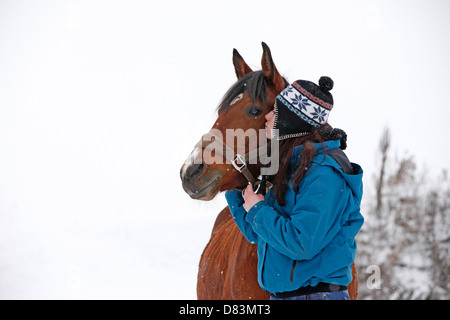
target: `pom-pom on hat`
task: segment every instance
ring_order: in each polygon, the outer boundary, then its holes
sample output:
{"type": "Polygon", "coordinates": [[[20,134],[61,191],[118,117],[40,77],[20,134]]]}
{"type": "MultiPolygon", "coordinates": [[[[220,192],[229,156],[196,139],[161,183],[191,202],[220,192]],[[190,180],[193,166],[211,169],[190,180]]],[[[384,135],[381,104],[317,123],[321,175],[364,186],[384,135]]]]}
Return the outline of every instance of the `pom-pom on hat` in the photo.
{"type": "Polygon", "coordinates": [[[319,85],[309,81],[303,80],[297,80],[284,89],[276,98],[275,118],[274,129],[279,129],[277,139],[279,140],[306,135],[311,133],[322,124],[326,123],[330,112],[333,107],[333,97],[329,91],[333,88],[334,83],[331,78],[323,76],[319,80],[319,85]]]}

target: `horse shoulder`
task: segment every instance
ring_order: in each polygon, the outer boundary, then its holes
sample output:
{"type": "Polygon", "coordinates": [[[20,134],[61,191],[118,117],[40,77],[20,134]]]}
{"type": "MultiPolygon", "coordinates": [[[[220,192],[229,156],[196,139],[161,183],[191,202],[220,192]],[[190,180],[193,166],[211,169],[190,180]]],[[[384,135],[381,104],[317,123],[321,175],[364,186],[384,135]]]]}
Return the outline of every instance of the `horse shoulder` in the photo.
{"type": "Polygon", "coordinates": [[[227,206],[219,213],[216,219],[212,230],[211,237],[213,237],[223,225],[233,218],[232,217],[232,216],[228,206],[227,206]]]}

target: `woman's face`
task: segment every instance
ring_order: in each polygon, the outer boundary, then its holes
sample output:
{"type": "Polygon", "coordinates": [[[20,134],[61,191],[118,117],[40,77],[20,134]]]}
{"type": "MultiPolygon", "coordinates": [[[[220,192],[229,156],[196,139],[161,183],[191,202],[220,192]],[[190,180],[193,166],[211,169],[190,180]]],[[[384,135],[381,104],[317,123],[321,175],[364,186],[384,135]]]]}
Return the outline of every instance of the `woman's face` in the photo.
{"type": "Polygon", "coordinates": [[[266,123],[265,122],[266,135],[269,140],[272,139],[272,130],[274,126],[275,117],[275,113],[274,111],[276,106],[274,104],[274,110],[271,111],[265,115],[266,123]]]}

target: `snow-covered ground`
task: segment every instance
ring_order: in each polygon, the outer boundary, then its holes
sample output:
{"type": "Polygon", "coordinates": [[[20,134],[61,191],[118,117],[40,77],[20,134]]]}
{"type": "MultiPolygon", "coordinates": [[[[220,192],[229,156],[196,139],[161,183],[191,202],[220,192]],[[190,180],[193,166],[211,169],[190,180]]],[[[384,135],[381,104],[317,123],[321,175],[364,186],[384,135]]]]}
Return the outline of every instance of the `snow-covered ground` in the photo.
{"type": "Polygon", "coordinates": [[[119,210],[100,214],[89,212],[95,217],[78,219],[72,216],[64,218],[65,212],[60,212],[60,217],[48,215],[40,212],[39,216],[33,216],[33,212],[21,212],[20,206],[11,210],[8,215],[0,215],[0,299],[196,299],[196,284],[197,268],[201,253],[207,242],[221,201],[208,205],[198,203],[192,204],[177,200],[167,205],[167,210],[149,212],[147,216],[133,216],[124,211],[119,210]],[[178,214],[171,214],[171,210],[177,210],[178,214]]]}

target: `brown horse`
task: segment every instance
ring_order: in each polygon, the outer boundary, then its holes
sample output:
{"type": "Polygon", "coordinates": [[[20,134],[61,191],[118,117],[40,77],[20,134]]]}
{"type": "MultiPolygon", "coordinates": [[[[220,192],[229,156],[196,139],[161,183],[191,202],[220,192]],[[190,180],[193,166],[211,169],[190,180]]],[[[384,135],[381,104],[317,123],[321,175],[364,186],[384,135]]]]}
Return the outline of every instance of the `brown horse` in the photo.
{"type": "MultiPolygon", "coordinates": [[[[232,217],[227,206],[219,214],[216,220],[212,231],[211,238],[204,251],[200,261],[197,286],[197,299],[268,299],[269,295],[261,289],[257,281],[257,246],[248,242],[239,230],[232,217]]],[[[287,83],[278,71],[273,61],[269,47],[262,42],[263,49],[262,64],[262,70],[253,72],[235,48],[233,54],[233,62],[238,80],[227,92],[218,108],[218,117],[211,130],[219,130],[225,137],[226,129],[263,129],[265,122],[264,116],[271,110],[277,95],[286,87],[287,83]]],[[[212,200],[219,192],[244,187],[247,183],[247,179],[230,163],[220,163],[209,161],[212,154],[207,154],[202,144],[198,144],[181,168],[181,176],[183,188],[193,199],[204,200],[212,200]]],[[[354,264],[352,266],[353,280],[349,287],[349,293],[352,300],[357,298],[358,279],[354,264]]],[[[258,163],[248,167],[254,178],[258,176],[262,165],[258,163]]]]}

